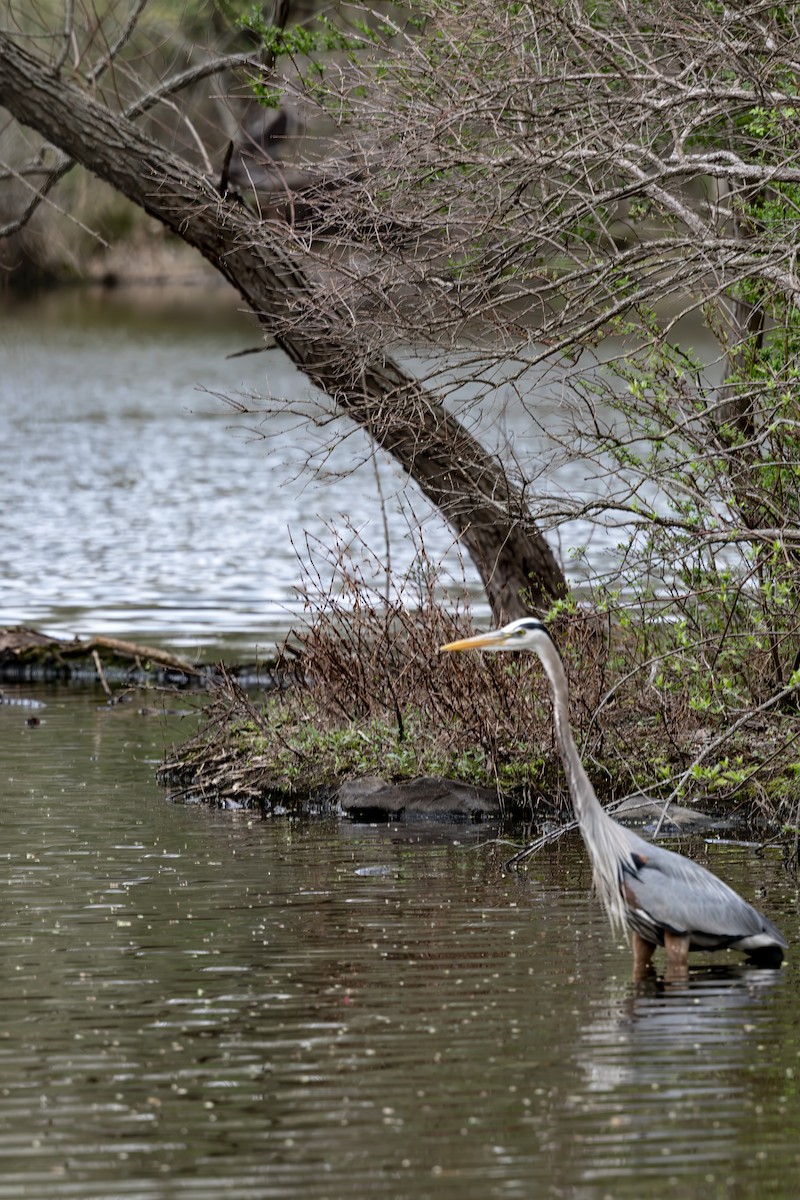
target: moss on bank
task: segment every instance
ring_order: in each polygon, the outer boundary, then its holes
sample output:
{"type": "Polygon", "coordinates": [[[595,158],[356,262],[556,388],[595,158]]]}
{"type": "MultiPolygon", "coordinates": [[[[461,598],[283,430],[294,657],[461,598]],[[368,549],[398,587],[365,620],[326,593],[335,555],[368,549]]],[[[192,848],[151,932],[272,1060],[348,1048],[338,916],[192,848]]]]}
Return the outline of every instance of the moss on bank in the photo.
{"type": "Polygon", "coordinates": [[[496,772],[481,748],[443,742],[420,712],[407,712],[401,727],[376,717],[361,721],[327,723],[308,714],[293,695],[271,696],[258,706],[258,719],[253,718],[252,703],[230,680],[207,711],[199,734],[173,752],[160,769],[161,780],[176,791],[215,803],[231,802],[262,807],[278,804],[304,808],[310,799],[319,804],[332,796],[344,780],[379,777],[393,783],[428,777],[450,778],[481,787],[493,787],[506,798],[507,809],[553,807],[544,796],[558,794],[558,764],[551,758],[520,746],[518,761],[503,763],[496,772]]]}

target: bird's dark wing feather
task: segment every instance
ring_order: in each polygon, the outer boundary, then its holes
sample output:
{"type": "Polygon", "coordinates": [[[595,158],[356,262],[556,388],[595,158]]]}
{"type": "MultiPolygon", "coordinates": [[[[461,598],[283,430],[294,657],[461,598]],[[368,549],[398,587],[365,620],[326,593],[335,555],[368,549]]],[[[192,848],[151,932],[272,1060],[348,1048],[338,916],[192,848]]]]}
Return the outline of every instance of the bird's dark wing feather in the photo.
{"type": "Polygon", "coordinates": [[[786,942],[775,926],[720,879],[692,860],[650,843],[628,831],[633,868],[623,867],[621,885],[626,902],[630,924],[650,941],[654,935],[661,942],[665,931],[677,934],[690,934],[694,945],[714,948],[752,940],[752,946],[774,944],[785,946],[786,942]]]}

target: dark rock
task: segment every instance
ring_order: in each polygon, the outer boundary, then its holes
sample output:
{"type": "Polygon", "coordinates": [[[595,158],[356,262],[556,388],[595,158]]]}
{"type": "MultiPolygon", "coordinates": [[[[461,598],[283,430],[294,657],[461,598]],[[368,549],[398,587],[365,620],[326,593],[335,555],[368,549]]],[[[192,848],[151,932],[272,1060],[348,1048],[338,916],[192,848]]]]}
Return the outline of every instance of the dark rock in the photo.
{"type": "MultiPolygon", "coordinates": [[[[663,811],[664,803],[642,794],[627,797],[609,811],[618,822],[625,825],[649,825],[657,823],[663,811]]],[[[688,830],[712,827],[718,823],[714,818],[698,810],[674,804],[669,804],[661,826],[661,832],[668,834],[677,827],[682,830],[688,830]]]]}
{"type": "Polygon", "coordinates": [[[490,789],[473,786],[455,780],[425,777],[411,781],[393,784],[376,777],[343,782],[339,787],[335,798],[341,810],[351,816],[386,819],[409,818],[446,818],[459,817],[480,821],[497,817],[500,813],[500,803],[496,793],[490,789]]]}

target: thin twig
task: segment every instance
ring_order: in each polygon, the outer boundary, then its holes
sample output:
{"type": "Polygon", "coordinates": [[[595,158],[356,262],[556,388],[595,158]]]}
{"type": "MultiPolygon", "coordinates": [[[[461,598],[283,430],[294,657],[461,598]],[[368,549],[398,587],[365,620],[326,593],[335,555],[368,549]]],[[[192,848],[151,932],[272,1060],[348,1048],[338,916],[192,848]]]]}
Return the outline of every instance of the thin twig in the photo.
{"type": "Polygon", "coordinates": [[[113,701],[113,693],[106,679],[103,667],[97,650],[95,648],[92,652],[92,656],[99,680],[106,695],[113,701]]]}

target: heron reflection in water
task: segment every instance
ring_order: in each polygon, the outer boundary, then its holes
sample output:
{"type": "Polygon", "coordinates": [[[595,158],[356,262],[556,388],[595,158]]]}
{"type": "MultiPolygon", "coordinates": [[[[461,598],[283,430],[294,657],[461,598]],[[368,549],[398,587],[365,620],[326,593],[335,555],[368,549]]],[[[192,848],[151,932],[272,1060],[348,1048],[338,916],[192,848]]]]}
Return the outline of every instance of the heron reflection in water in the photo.
{"type": "Polygon", "coordinates": [[[613,926],[632,929],[635,980],[642,980],[652,973],[652,958],[657,945],[666,949],[668,981],[687,978],[689,951],[731,948],[744,951],[755,966],[780,967],[787,943],[775,926],[715,875],[686,857],[647,842],[612,819],[601,806],[579,756],[569,724],[569,699],[567,677],[558,651],[543,623],[534,618],[520,618],[497,630],[442,645],[442,651],[514,651],[532,649],[538,654],[549,680],[552,694],[555,733],[578,823],[591,860],[594,883],[613,926]]]}

